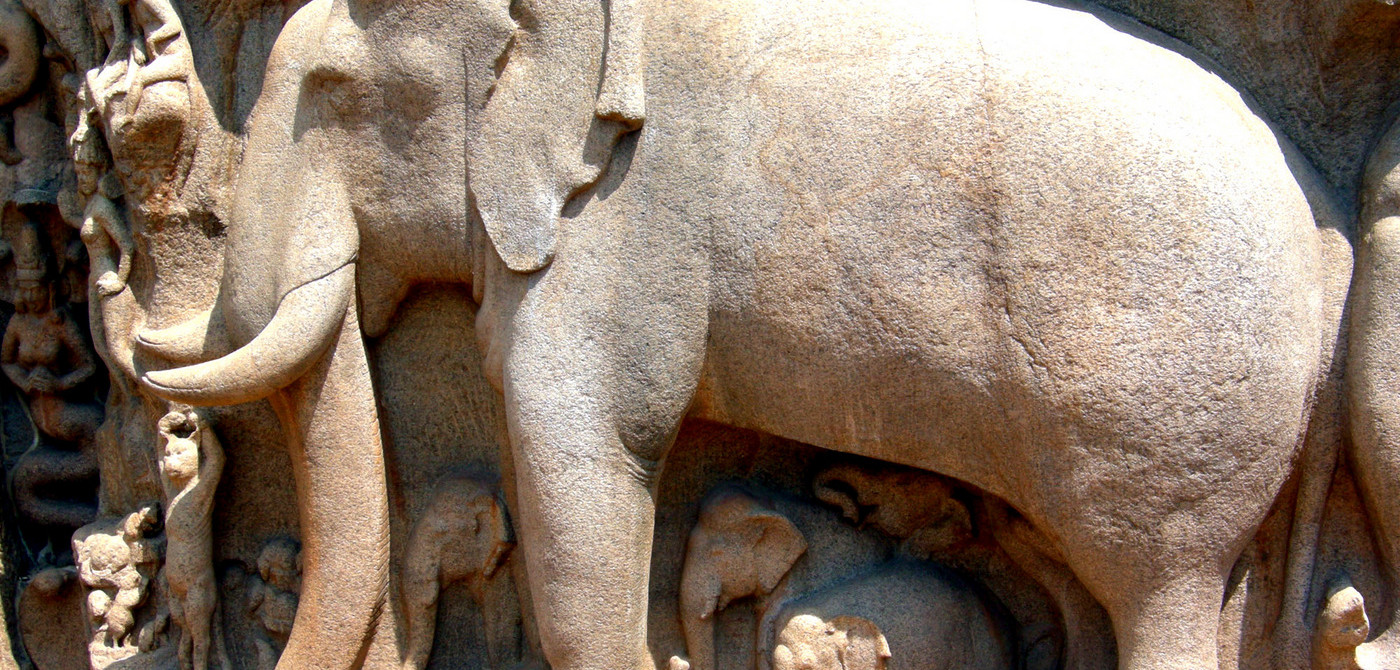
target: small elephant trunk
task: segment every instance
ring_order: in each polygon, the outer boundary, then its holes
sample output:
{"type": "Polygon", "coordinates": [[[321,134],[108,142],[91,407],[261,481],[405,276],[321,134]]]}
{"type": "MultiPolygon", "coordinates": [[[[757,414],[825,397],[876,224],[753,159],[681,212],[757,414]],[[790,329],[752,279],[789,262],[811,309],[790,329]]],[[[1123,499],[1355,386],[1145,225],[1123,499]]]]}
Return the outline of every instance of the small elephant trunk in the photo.
{"type": "Polygon", "coordinates": [[[680,617],[686,644],[691,670],[715,670],[717,661],[715,647],[715,607],[717,603],[718,587],[700,583],[706,580],[694,570],[686,570],[682,577],[682,584],[680,602],[680,617]]]}

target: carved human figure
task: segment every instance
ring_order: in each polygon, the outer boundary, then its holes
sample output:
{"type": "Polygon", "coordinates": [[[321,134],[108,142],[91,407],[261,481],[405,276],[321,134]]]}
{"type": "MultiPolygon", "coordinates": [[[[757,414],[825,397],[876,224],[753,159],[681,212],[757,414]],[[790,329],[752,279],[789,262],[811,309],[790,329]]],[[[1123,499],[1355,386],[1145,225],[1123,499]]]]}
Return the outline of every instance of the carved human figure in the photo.
{"type": "Polygon", "coordinates": [[[886,670],[891,653],[888,641],[875,624],[867,620],[851,616],[839,616],[827,621],[817,616],[804,614],[790,618],[777,635],[773,661],[773,670],[886,670]]]}
{"type": "Polygon", "coordinates": [[[169,588],[171,617],[182,629],[179,657],[182,669],[208,670],[212,651],[222,667],[228,667],[228,660],[223,650],[221,628],[217,622],[218,593],[213,562],[213,540],[212,517],[215,494],[224,464],[224,452],[206,419],[194,411],[175,410],[165,415],[157,424],[162,448],[158,464],[165,501],[166,557],[162,574],[169,588]]]}
{"type": "Polygon", "coordinates": [[[513,581],[507,572],[500,570],[515,545],[506,510],[493,486],[471,477],[449,477],[441,482],[423,514],[415,524],[409,538],[403,569],[402,588],[407,631],[407,642],[403,670],[422,670],[428,663],[433,644],[439,595],[442,589],[455,582],[466,582],[485,623],[487,660],[489,668],[507,668],[521,660],[522,648],[521,616],[513,581]]]}
{"type": "Polygon", "coordinates": [[[128,114],[134,113],[140,103],[143,90],[150,85],[164,81],[187,82],[193,68],[188,42],[183,37],[184,30],[180,18],[168,0],[117,0],[120,5],[128,6],[134,23],[139,29],[131,53],[135,65],[130,72],[130,80],[126,101],[128,114]]]}
{"type": "Polygon", "coordinates": [[[159,510],[153,506],[147,506],[124,517],[99,521],[79,529],[73,536],[73,549],[79,577],[88,589],[86,607],[96,633],[102,636],[106,644],[113,646],[123,644],[135,623],[135,610],[145,601],[151,581],[158,567],[164,548],[163,538],[150,536],[159,524],[159,510]]]}
{"type": "Polygon", "coordinates": [[[85,241],[91,242],[102,230],[116,248],[114,267],[94,268],[102,284],[98,289],[110,295],[118,292],[127,279],[134,247],[118,216],[113,215],[111,202],[124,195],[128,209],[154,222],[168,222],[186,214],[180,195],[192,165],[199,127],[194,112],[201,88],[196,76],[187,36],[178,14],[168,0],[103,0],[109,22],[97,28],[112,45],[105,62],[87,72],[80,90],[81,110],[70,141],[79,175],[79,191],[85,198],[85,241]],[[109,151],[111,171],[120,176],[121,189],[94,189],[94,176],[105,176],[109,151]]]}
{"type": "Polygon", "coordinates": [[[257,575],[250,578],[247,599],[247,612],[260,625],[254,641],[259,670],[274,670],[291,632],[297,609],[300,588],[301,556],[299,543],[289,538],[276,538],[264,544],[258,558],[257,575]]]}
{"type": "Polygon", "coordinates": [[[15,266],[15,312],[6,328],[0,348],[0,367],[25,397],[31,419],[41,438],[17,461],[13,475],[16,503],[21,513],[35,523],[74,529],[92,520],[95,509],[91,504],[65,499],[48,500],[45,490],[55,486],[77,486],[94,481],[98,466],[92,450],[92,439],[103,418],[103,411],[92,396],[88,383],[97,370],[96,358],[76,321],[64,306],[55,306],[49,255],[33,222],[22,225],[14,244],[15,266]]]}

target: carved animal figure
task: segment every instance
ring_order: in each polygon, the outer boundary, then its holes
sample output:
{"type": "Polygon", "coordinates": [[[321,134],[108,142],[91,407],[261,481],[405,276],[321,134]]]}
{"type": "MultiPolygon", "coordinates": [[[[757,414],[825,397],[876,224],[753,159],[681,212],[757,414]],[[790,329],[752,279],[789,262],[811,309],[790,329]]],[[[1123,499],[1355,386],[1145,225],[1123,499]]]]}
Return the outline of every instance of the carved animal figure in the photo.
{"type": "Polygon", "coordinates": [[[227,332],[236,350],[219,359],[145,374],[152,392],[203,406],[270,398],[288,431],[305,534],[305,593],[283,665],[347,669],[357,662],[386,588],[388,518],[380,437],[362,336],[382,334],[407,287],[422,280],[471,282],[487,376],[504,394],[519,491],[521,539],[545,656],[555,670],[636,670],[653,666],[645,642],[655,476],[685,415],[949,475],[1004,499],[1047,537],[1114,622],[1121,670],[1216,668],[1219,610],[1229,569],[1289,476],[1338,332],[1343,292],[1323,278],[1350,273],[1345,244],[1314,226],[1338,227],[1334,208],[1312,193],[1316,178],[1234,90],[1160,36],[1107,15],[1026,0],[830,1],[457,0],[432,4],[313,0],[288,21],[270,58],[230,213],[219,319],[153,327],[142,340],[170,360],[198,360],[210,333],[227,332]]]}
{"type": "Polygon", "coordinates": [[[1010,638],[993,609],[965,581],[929,563],[905,559],[884,563],[854,576],[824,575],[830,583],[816,586],[792,575],[795,564],[809,548],[802,532],[770,503],[740,489],[723,487],[708,496],[688,540],[681,580],[680,613],[689,659],[672,658],[672,666],[708,670],[719,667],[715,651],[715,617],[732,602],[752,598],[756,624],[755,668],[767,668],[770,654],[774,668],[781,667],[780,657],[787,658],[788,667],[842,668],[816,658],[838,659],[843,641],[836,632],[810,637],[814,620],[824,631],[836,617],[853,617],[877,627],[875,632],[901,653],[890,668],[1013,668],[1010,638]],[[779,651],[785,630],[792,641],[787,652],[779,651]]]}
{"type": "Polygon", "coordinates": [[[753,598],[756,623],[756,659],[763,659],[769,652],[772,631],[778,607],[789,594],[789,572],[808,547],[805,537],[787,517],[775,510],[771,504],[743,491],[726,487],[711,493],[702,504],[699,517],[689,536],[681,575],[680,616],[691,669],[712,670],[716,669],[715,617],[733,601],[753,598]]]}
{"type": "Polygon", "coordinates": [[[774,651],[773,670],[886,670],[891,654],[888,642],[875,624],[859,617],[839,616],[828,622],[814,615],[799,615],[790,619],[778,635],[778,645],[774,651]]]}
{"type": "Polygon", "coordinates": [[[997,612],[964,580],[931,564],[906,560],[897,560],[846,581],[804,596],[784,607],[779,615],[772,669],[811,667],[815,670],[853,670],[857,668],[886,668],[890,670],[1011,670],[1016,667],[1012,639],[997,612]],[[823,655],[839,660],[840,664],[802,660],[823,655]],[[883,658],[873,651],[875,637],[885,642],[883,658]],[[847,640],[838,639],[844,629],[847,640]]]}
{"type": "Polygon", "coordinates": [[[205,419],[197,413],[176,410],[166,414],[159,422],[158,429],[162,446],[158,467],[165,499],[166,559],[163,568],[163,575],[169,588],[171,617],[182,629],[179,656],[180,667],[207,670],[212,650],[223,668],[229,667],[222,643],[221,627],[217,623],[218,591],[214,573],[212,516],[214,497],[225,461],[222,447],[205,419]]]}
{"type": "Polygon", "coordinates": [[[442,589],[455,582],[466,582],[485,622],[488,668],[508,668],[521,660],[521,615],[512,579],[500,570],[515,544],[505,509],[493,487],[470,477],[451,477],[441,482],[423,514],[415,524],[409,538],[404,562],[402,588],[408,640],[405,651],[404,670],[421,670],[427,666],[433,645],[439,596],[442,589]]]}
{"type": "Polygon", "coordinates": [[[158,526],[159,512],[155,507],[145,507],[124,517],[98,521],[77,530],[73,536],[73,550],[79,577],[88,590],[86,608],[95,632],[103,637],[108,645],[122,645],[135,622],[134,610],[144,602],[164,549],[162,538],[149,536],[158,526]]]}

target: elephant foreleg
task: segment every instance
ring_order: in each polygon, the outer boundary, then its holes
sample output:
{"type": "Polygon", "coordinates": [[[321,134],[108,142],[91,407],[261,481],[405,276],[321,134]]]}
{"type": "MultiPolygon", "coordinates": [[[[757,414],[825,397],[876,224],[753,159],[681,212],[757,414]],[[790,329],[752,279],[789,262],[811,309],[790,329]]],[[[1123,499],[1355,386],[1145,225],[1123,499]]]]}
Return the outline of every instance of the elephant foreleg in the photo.
{"type": "Polygon", "coordinates": [[[518,486],[519,526],[543,653],[554,670],[652,670],[655,666],[645,646],[654,505],[651,470],[624,445],[617,426],[598,400],[601,394],[579,388],[587,383],[535,356],[529,371],[508,373],[505,391],[518,486]]]}
{"type": "Polygon", "coordinates": [[[303,584],[293,629],[277,667],[283,670],[347,670],[361,666],[385,603],[388,584],[389,542],[388,497],[380,431],[368,364],[355,312],[352,306],[336,339],[310,372],[274,396],[274,405],[289,434],[289,447],[295,480],[303,548],[303,584]]]}

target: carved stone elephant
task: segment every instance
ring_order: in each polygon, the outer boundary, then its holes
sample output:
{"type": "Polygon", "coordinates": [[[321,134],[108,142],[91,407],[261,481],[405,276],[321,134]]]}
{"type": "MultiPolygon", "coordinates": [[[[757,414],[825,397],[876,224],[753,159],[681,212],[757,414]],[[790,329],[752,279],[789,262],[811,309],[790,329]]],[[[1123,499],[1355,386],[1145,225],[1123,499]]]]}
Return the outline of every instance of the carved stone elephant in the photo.
{"type": "Polygon", "coordinates": [[[492,487],[482,481],[468,477],[452,477],[440,482],[427,508],[414,526],[407,544],[401,585],[407,631],[403,670],[421,670],[427,666],[433,647],[440,592],[453,582],[466,582],[484,620],[488,667],[498,669],[521,660],[521,615],[512,580],[500,571],[515,544],[505,507],[492,487]]]}
{"type": "Polygon", "coordinates": [[[774,670],[886,670],[888,660],[892,656],[887,639],[873,622],[857,617],[842,616],[826,621],[816,616],[803,614],[790,619],[778,636],[778,645],[775,651],[774,670]]]}
{"type": "Polygon", "coordinates": [[[306,590],[284,666],[338,668],[355,664],[383,593],[387,557],[384,471],[362,336],[382,333],[402,292],[418,280],[471,282],[487,376],[504,394],[519,492],[518,526],[545,655],[555,670],[652,668],[645,625],[656,477],[685,415],[945,474],[999,496],[1047,536],[1113,621],[1123,670],[1216,668],[1219,609],[1227,573],[1289,476],[1339,327],[1341,296],[1324,290],[1324,276],[1348,272],[1349,255],[1326,252],[1305,192],[1316,179],[1233,89],[1160,37],[1109,16],[1023,0],[899,1],[454,0],[445,4],[315,0],[297,12],[277,41],[251,128],[229,227],[221,317],[145,338],[168,355],[206,356],[205,335],[225,329],[238,349],[220,359],[145,375],[153,392],[199,405],[272,398],[291,436],[307,552],[306,590]]]}
{"type": "Polygon", "coordinates": [[[968,583],[952,573],[923,562],[896,560],[863,574],[805,596],[784,607],[777,619],[776,645],[773,650],[773,670],[797,670],[809,666],[814,670],[856,670],[860,668],[899,670],[1009,670],[1018,667],[1013,651],[1013,638],[1001,615],[968,583]],[[871,642],[877,638],[883,642],[883,658],[872,650],[882,646],[871,642]],[[829,656],[827,661],[807,663],[802,659],[829,656]]]}
{"type": "Polygon", "coordinates": [[[714,670],[718,667],[715,646],[715,617],[733,601],[752,598],[755,607],[757,658],[765,658],[777,607],[788,594],[788,577],[793,565],[808,550],[806,539],[792,521],[755,496],[737,489],[722,488],[708,496],[701,507],[700,515],[688,538],[686,556],[681,575],[680,618],[685,638],[690,667],[694,670],[714,670]]]}

